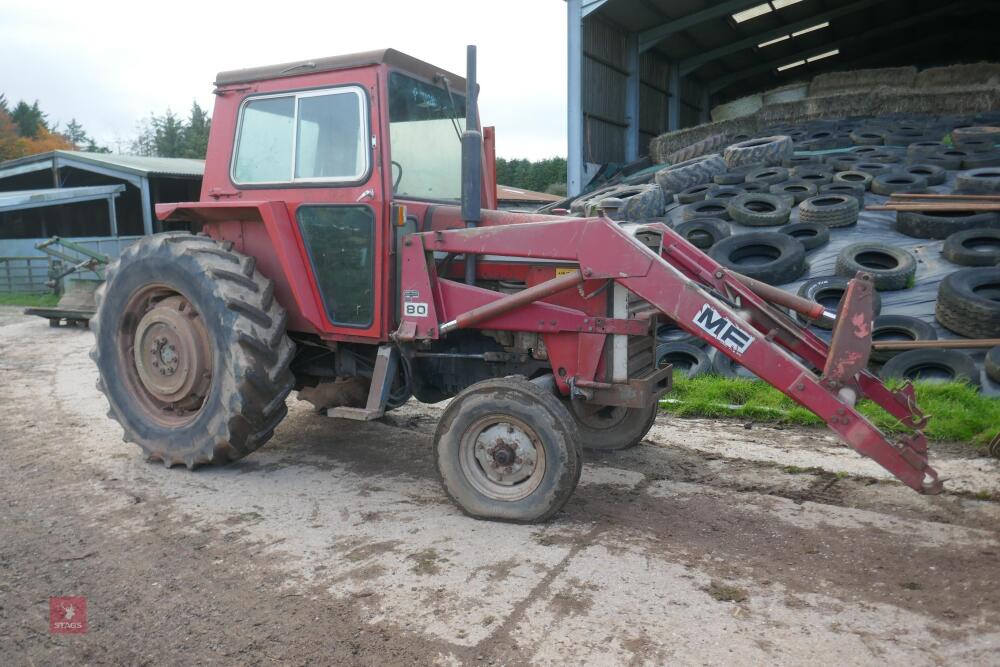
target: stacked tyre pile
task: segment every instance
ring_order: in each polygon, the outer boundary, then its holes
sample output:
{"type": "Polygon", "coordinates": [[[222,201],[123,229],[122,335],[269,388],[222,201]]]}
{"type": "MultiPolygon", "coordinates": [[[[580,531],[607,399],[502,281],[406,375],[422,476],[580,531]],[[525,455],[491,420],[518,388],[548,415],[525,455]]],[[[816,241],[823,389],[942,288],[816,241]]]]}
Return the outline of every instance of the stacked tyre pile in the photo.
{"type": "MultiPolygon", "coordinates": [[[[1000,213],[863,213],[865,203],[880,203],[894,193],[1000,193],[1000,114],[974,117],[906,117],[862,118],[767,128],[759,137],[740,137],[727,145],[700,142],[716,151],[703,155],[684,155],[687,159],[633,178],[633,183],[590,196],[580,213],[595,213],[604,197],[614,196],[623,202],[612,216],[622,220],[661,220],[723,265],[770,284],[799,289],[798,293],[835,310],[848,281],[859,269],[871,273],[886,309],[875,320],[874,339],[933,340],[941,337],[1000,338],[1000,213]]],[[[886,377],[949,378],[981,384],[981,373],[974,357],[961,351],[935,349],[873,354],[873,367],[886,377]]],[[[706,354],[699,341],[672,327],[661,331],[659,357],[694,375],[712,371],[726,375],[749,375],[722,355],[706,354]]],[[[1000,391],[999,350],[990,350],[982,364],[992,391],[1000,391]]],[[[825,323],[807,322],[823,336],[825,323]]]]}

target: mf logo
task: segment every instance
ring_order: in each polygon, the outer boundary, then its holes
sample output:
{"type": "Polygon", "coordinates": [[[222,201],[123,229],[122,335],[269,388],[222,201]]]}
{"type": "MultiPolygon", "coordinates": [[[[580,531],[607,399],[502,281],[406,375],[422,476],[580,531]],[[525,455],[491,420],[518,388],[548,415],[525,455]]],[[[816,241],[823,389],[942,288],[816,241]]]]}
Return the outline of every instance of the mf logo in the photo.
{"type": "Polygon", "coordinates": [[[752,336],[732,322],[706,303],[694,318],[696,324],[738,354],[742,355],[753,342],[752,336]]]}

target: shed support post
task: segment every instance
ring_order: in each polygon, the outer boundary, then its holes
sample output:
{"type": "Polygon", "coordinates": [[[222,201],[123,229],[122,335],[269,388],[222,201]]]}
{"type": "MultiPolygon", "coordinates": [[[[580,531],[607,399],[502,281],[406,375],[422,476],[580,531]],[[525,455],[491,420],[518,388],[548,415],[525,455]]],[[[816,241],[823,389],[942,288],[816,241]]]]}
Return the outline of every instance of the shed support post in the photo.
{"type": "Polygon", "coordinates": [[[639,58],[638,37],[635,33],[631,33],[628,39],[626,56],[628,75],[626,84],[625,115],[628,126],[626,130],[625,153],[625,162],[631,162],[637,160],[639,156],[640,146],[640,86],[641,74],[639,58]]]}
{"type": "Polygon", "coordinates": [[[150,194],[150,185],[148,177],[141,178],[140,190],[142,211],[143,231],[144,235],[152,235],[153,231],[152,206],[150,194]]]}
{"type": "Polygon", "coordinates": [[[701,92],[700,113],[700,123],[707,123],[711,121],[710,108],[710,93],[708,89],[703,87],[701,92]]]}
{"type": "Polygon", "coordinates": [[[567,44],[568,52],[568,69],[567,126],[568,130],[567,153],[567,194],[573,196],[581,193],[583,186],[583,120],[582,97],[582,0],[567,0],[568,32],[567,44]]]}
{"type": "Polygon", "coordinates": [[[118,236],[116,212],[116,208],[115,203],[116,199],[116,195],[110,195],[107,199],[110,236],[114,237],[118,236]]]}
{"type": "Polygon", "coordinates": [[[680,129],[681,84],[680,69],[679,63],[671,63],[669,77],[669,96],[667,106],[667,131],[670,132],[680,129]]]}

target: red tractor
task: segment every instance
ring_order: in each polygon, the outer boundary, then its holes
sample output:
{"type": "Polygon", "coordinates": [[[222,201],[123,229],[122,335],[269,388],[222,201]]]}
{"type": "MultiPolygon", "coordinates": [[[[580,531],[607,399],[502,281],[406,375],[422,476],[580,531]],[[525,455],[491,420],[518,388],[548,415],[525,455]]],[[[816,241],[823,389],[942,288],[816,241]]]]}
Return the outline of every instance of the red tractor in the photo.
{"type": "Polygon", "coordinates": [[[435,434],[435,458],[446,493],[466,512],[477,517],[529,522],[549,519],[571,496],[582,470],[581,448],[621,449],[636,445],[652,426],[661,396],[671,388],[671,369],[654,363],[655,325],[665,317],[727,355],[819,416],[849,444],[920,492],[940,492],[941,484],[928,462],[924,423],[909,386],[890,391],[865,369],[870,349],[872,285],[861,273],[847,290],[829,346],[774,305],[819,317],[823,307],[726,270],[661,223],[618,223],[608,219],[498,212],[491,131],[479,131],[474,49],[469,47],[469,81],[393,50],[388,50],[220,73],[200,202],[157,205],[160,220],[186,224],[193,232],[168,232],[148,237],[128,248],[108,270],[94,323],[99,384],[127,438],[164,465],[222,464],[242,458],[266,443],[286,414],[286,397],[294,389],[332,417],[371,420],[413,398],[430,403],[452,397],[435,434]],[[893,443],[854,408],[863,396],[879,404],[913,431],[893,443]]]}

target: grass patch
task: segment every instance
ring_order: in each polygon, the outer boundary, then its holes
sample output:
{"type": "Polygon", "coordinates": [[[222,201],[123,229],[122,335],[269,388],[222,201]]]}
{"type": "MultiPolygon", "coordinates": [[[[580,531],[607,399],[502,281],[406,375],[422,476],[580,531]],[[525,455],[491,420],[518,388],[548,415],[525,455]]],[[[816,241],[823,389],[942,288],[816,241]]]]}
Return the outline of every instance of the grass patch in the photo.
{"type": "Polygon", "coordinates": [[[59,300],[59,295],[50,293],[44,294],[4,293],[0,293],[0,305],[4,305],[42,308],[55,306],[59,300]]]}
{"type": "MultiPolygon", "coordinates": [[[[675,375],[674,388],[661,405],[666,412],[680,416],[740,418],[763,422],[816,426],[824,424],[818,417],[766,383],[747,379],[706,376],[690,379],[675,375]]],[[[916,386],[917,403],[926,414],[932,417],[925,432],[930,439],[969,443],[981,449],[1000,431],[1000,400],[980,395],[976,389],[964,383],[940,383],[918,382],[916,386]]],[[[907,432],[896,419],[868,400],[858,403],[859,412],[887,434],[907,432]]]]}

